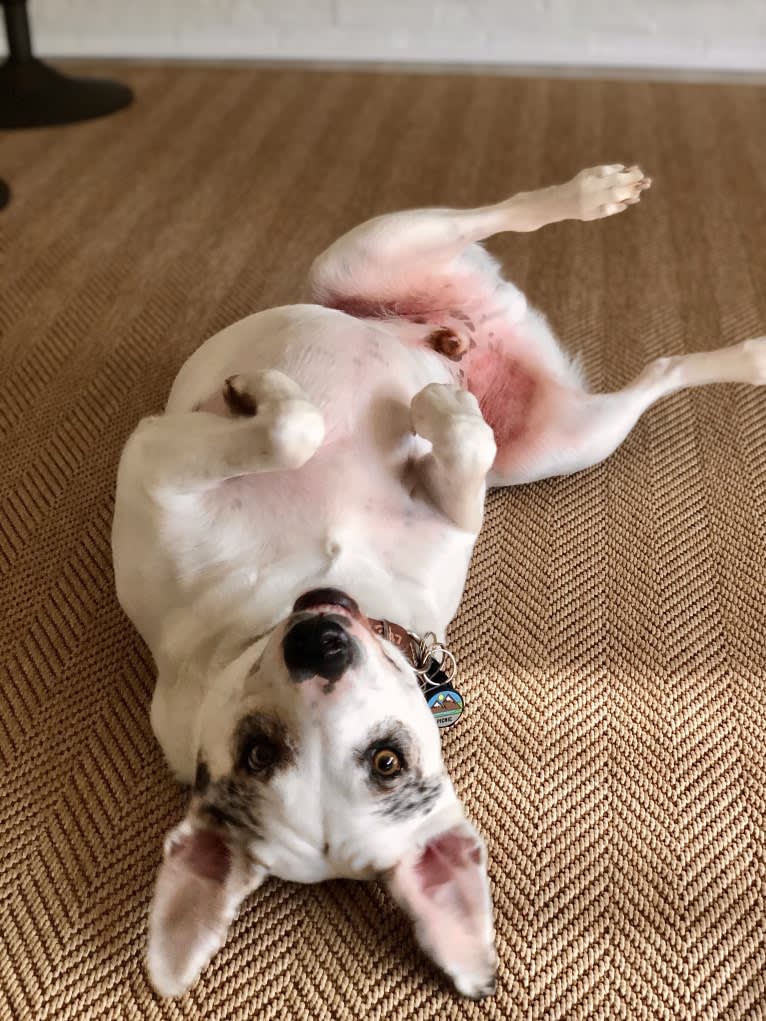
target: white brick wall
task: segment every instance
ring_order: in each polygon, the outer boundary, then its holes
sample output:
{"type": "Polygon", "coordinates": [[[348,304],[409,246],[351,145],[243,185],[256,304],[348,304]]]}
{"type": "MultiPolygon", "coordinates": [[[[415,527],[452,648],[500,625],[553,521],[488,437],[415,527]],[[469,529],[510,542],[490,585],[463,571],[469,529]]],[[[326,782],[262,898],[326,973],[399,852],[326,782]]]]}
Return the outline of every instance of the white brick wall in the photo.
{"type": "Polygon", "coordinates": [[[435,62],[632,67],[673,67],[691,69],[766,71],[766,0],[399,0],[30,0],[37,49],[47,55],[106,55],[125,56],[435,62]]]}

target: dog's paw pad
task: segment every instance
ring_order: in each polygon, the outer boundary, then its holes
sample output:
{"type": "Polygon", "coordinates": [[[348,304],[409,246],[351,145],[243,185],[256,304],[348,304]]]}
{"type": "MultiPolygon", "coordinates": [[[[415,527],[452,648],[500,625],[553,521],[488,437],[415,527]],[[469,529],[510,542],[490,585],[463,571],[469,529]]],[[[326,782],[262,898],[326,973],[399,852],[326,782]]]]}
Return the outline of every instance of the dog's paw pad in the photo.
{"type": "Polygon", "coordinates": [[[411,403],[411,423],[413,432],[431,442],[435,450],[453,465],[459,461],[465,471],[486,473],[494,460],[496,453],[493,431],[483,418],[477,399],[473,394],[450,384],[431,383],[416,394],[411,403]]]}
{"type": "Polygon", "coordinates": [[[651,186],[651,181],[637,165],[626,169],[623,165],[605,165],[582,171],[574,180],[577,188],[578,219],[591,220],[613,215],[640,201],[641,194],[651,186]]]}

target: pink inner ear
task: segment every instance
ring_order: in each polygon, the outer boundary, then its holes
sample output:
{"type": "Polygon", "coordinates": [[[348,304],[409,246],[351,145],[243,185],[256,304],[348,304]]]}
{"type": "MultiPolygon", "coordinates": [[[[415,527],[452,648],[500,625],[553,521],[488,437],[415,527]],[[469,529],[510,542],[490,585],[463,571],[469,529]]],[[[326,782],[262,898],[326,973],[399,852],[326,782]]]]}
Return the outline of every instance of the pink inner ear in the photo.
{"type": "Polygon", "coordinates": [[[223,883],[230,871],[232,859],[230,849],[219,835],[209,830],[199,830],[185,837],[172,847],[169,857],[179,863],[185,865],[197,876],[223,883]]]}
{"type": "Polygon", "coordinates": [[[432,959],[449,974],[460,991],[472,996],[485,996],[492,986],[496,963],[493,935],[491,901],[481,841],[470,825],[464,822],[434,837],[418,852],[404,858],[395,868],[388,881],[390,891],[413,919],[418,940],[432,959]]]}
{"type": "Polygon", "coordinates": [[[416,868],[420,881],[423,894],[427,896],[454,878],[456,872],[472,864],[481,864],[481,850],[470,837],[455,831],[448,831],[429,842],[417,863],[416,868]]]}

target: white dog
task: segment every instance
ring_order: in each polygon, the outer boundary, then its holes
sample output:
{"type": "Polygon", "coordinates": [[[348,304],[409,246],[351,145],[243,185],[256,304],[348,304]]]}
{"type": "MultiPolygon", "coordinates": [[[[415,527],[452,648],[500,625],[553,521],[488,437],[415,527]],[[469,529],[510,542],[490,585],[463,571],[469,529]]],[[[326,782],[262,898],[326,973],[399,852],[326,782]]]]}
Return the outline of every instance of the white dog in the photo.
{"type": "Polygon", "coordinates": [[[719,381],[766,382],[766,339],[752,340],[727,349],[657,360],[617,394],[592,395],[540,316],[477,243],[500,231],[529,231],[566,218],[591,220],[625,210],[650,183],[639,169],[613,165],[583,171],[570,182],[473,210],[425,210],[382,216],[350,231],[314,262],[310,281],[313,301],[254,314],[209,339],[183,366],[172,389],[165,414],[142,421],[124,448],[118,478],[113,544],[118,599],[154,654],[159,676],[150,714],[154,731],[178,780],[195,786],[187,816],[167,837],[150,916],[148,964],[152,984],[165,996],[187,990],[220,945],[243,899],[270,875],[306,883],[337,877],[381,879],[411,917],[419,943],[466,997],[492,993],[496,969],[491,902],[482,840],[464,814],[442,762],[438,724],[423,690],[447,681],[453,664],[442,642],[460,600],[488,486],[519,484],[583,469],[609,456],[652,402],[680,388],[719,381]]]}

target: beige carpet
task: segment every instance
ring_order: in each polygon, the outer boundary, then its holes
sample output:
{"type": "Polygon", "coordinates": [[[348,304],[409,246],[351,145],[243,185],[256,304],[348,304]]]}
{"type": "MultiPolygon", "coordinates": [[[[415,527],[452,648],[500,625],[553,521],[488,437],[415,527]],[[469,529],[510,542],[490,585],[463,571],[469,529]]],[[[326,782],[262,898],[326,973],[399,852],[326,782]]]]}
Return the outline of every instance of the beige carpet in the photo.
{"type": "Polygon", "coordinates": [[[766,390],[726,385],[678,395],[651,411],[611,461],[581,476],[493,495],[454,638],[470,709],[443,743],[455,782],[489,843],[500,959],[498,995],[480,1005],[458,1000],[414,948],[408,926],[376,886],[337,882],[311,888],[270,882],[249,902],[224,950],[185,999],[162,1004],[147,987],[142,961],[146,913],[163,833],[179,817],[185,798],[170,778],[147,724],[153,665],[113,596],[109,541],[114,476],[121,445],[140,416],[159,409],[181,362],[206,336],[252,310],[295,299],[311,257],[348,226],[381,210],[428,204],[473,205],[561,178],[595,162],[640,160],[657,183],[640,207],[606,223],[562,225],[492,243],[513,277],[582,357],[595,388],[617,388],[658,354],[711,348],[766,331],[766,94],[756,87],[620,84],[467,77],[120,67],[138,95],[132,110],[101,122],[3,137],[0,170],[14,186],[14,203],[2,216],[0,383],[0,765],[0,1018],[39,1021],[194,1019],[609,1019],[762,1019],[766,1000],[765,836],[766,792],[766,390]]]}

